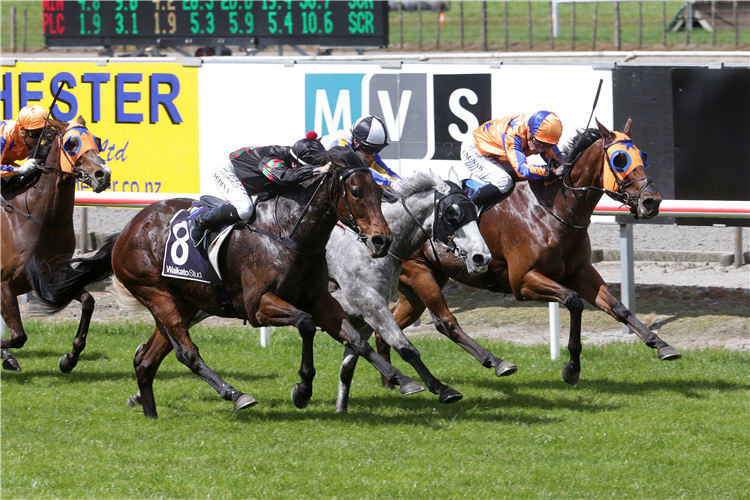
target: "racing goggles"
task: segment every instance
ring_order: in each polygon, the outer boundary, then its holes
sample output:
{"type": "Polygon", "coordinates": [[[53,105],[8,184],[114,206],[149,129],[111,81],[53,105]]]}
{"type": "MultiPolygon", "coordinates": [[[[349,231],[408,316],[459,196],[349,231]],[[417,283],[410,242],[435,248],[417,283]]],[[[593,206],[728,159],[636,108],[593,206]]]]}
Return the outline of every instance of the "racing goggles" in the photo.
{"type": "Polygon", "coordinates": [[[382,146],[368,146],[360,143],[359,147],[357,149],[363,152],[364,154],[369,155],[373,155],[378,153],[384,149],[384,147],[382,146]]]}
{"type": "Polygon", "coordinates": [[[43,129],[37,129],[33,130],[23,129],[27,137],[28,137],[32,139],[36,139],[40,137],[42,133],[43,129]]]}

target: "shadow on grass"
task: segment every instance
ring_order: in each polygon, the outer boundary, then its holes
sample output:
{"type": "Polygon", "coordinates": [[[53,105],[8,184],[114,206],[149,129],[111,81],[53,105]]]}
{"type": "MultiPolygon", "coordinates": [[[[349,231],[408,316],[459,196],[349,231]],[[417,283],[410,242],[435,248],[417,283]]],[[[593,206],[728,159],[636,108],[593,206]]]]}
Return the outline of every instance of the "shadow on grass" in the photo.
{"type": "MultiPolygon", "coordinates": [[[[23,384],[37,378],[50,378],[73,384],[88,384],[103,381],[131,380],[135,383],[136,379],[134,370],[125,371],[79,372],[74,371],[68,374],[63,373],[56,369],[45,369],[41,370],[15,372],[11,371],[3,371],[4,383],[15,383],[23,384]]],[[[274,380],[280,378],[279,374],[258,375],[235,371],[220,371],[219,375],[229,383],[233,381],[252,382],[274,380]]],[[[184,371],[168,370],[160,370],[155,377],[155,383],[162,381],[187,379],[192,380],[201,380],[186,367],[184,371]]]]}

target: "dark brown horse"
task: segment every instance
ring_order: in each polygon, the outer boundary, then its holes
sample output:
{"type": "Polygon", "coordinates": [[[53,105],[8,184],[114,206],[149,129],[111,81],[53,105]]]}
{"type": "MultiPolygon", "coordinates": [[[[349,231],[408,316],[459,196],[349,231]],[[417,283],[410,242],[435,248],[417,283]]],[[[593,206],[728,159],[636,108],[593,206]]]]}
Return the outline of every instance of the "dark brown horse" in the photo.
{"type": "MultiPolygon", "coordinates": [[[[85,121],[80,116],[78,121],[56,122],[63,131],[61,135],[51,126],[50,147],[43,166],[31,183],[16,186],[9,184],[3,187],[1,225],[2,234],[1,253],[2,277],[1,281],[2,317],[10,332],[10,338],[1,339],[3,369],[20,370],[19,365],[8,349],[23,347],[27,337],[22,325],[17,296],[32,291],[24,271],[30,257],[54,263],[62,257],[69,258],[75,249],[76,242],[73,224],[76,180],[89,184],[97,193],[109,188],[111,172],[102,158],[94,138],[85,126],[85,121]]],[[[85,348],[86,336],[94,306],[94,299],[83,289],[79,289],[75,299],[82,303],[82,313],[72,352],[62,356],[59,365],[63,372],[70,372],[76,364],[80,353],[85,348]]]]}
{"type": "Polygon", "coordinates": [[[392,383],[400,386],[403,395],[421,391],[423,387],[388,364],[360,336],[337,301],[328,292],[328,274],[325,256],[326,243],[338,220],[346,224],[365,237],[374,257],[386,256],[391,240],[391,234],[380,208],[382,193],[361,158],[350,147],[330,149],[331,160],[338,169],[335,174],[317,178],[303,187],[292,189],[287,195],[258,204],[254,226],[266,234],[245,228],[232,233],[221,258],[220,272],[230,300],[230,306],[222,306],[211,285],[161,276],[170,221],[177,212],[190,206],[191,200],[178,199],[157,203],[144,209],[127,225],[116,239],[90,259],[78,259],[81,265],[75,270],[68,266],[59,270],[68,272],[83,268],[77,282],[51,272],[49,279],[35,282],[35,291],[50,305],[59,306],[67,298],[55,285],[68,282],[70,291],[85,282],[87,273],[94,275],[103,269],[111,271],[130,293],[152,313],[157,325],[149,341],[138,348],[134,362],[139,391],[130,402],[141,403],[146,416],[155,418],[157,414],[152,384],[160,363],[174,349],[178,359],[203,379],[238,410],[252,406],[257,402],[252,396],[236,390],[205,364],[190,336],[188,327],[208,315],[246,319],[254,326],[293,326],[298,329],[303,341],[299,383],[292,389],[292,400],[298,408],[306,407],[312,395],[312,382],[316,372],[313,363],[313,338],[318,326],[368,360],[392,383]]]}
{"type": "MultiPolygon", "coordinates": [[[[393,313],[402,329],[415,322],[427,307],[435,321],[436,328],[473,355],[484,367],[496,366],[496,357],[466,335],[448,308],[441,290],[450,278],[473,287],[513,294],[518,301],[534,300],[561,303],[569,310],[571,318],[569,344],[570,361],[563,364],[562,377],[569,384],[577,383],[581,368],[581,318],[585,300],[626,325],[649,347],[657,349],[659,360],[680,359],[680,353],[643,325],[611,292],[591,263],[591,248],[587,229],[594,210],[604,192],[627,205],[637,217],[647,219],[657,216],[661,197],[644,171],[645,158],[630,140],[632,121],[628,120],[622,133],[609,131],[597,121],[598,128],[581,132],[571,142],[565,155],[572,161],[555,172],[561,176],[554,182],[534,181],[517,183],[512,195],[482,215],[479,228],[493,256],[487,276],[468,276],[463,265],[443,249],[439,253],[440,263],[436,262],[431,249],[423,245],[404,265],[400,277],[399,298],[393,313]]],[[[387,359],[391,358],[386,344],[378,341],[378,350],[387,359]]]]}

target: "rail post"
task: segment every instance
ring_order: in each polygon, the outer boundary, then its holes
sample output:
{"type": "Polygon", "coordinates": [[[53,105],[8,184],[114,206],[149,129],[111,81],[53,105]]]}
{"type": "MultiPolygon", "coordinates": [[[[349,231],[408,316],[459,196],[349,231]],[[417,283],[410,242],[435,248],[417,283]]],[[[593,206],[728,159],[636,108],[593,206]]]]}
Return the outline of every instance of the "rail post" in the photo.
{"type": "Polygon", "coordinates": [[[268,347],[270,344],[270,328],[268,327],[261,327],[260,330],[260,343],[261,347],[268,347]]]}
{"type": "Polygon", "coordinates": [[[560,355],[559,323],[559,302],[551,302],[549,305],[550,331],[550,355],[552,361],[559,359],[560,355]]]}
{"type": "MultiPolygon", "coordinates": [[[[633,224],[620,224],[620,251],[621,273],[621,301],[624,306],[634,314],[636,314],[634,269],[633,232],[633,224]]],[[[622,331],[627,334],[630,330],[629,327],[623,324],[622,331]]]]}

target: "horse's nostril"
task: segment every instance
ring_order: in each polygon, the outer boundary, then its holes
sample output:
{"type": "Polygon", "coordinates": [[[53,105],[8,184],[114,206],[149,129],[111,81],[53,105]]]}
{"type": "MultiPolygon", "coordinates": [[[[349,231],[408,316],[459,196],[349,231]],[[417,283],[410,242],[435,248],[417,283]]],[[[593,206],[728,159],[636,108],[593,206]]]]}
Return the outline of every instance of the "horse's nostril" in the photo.
{"type": "Polygon", "coordinates": [[[477,266],[480,267],[488,264],[488,260],[484,255],[480,254],[475,254],[472,258],[473,263],[477,266]]]}
{"type": "Polygon", "coordinates": [[[391,238],[386,236],[376,235],[371,238],[372,245],[376,248],[381,249],[389,247],[391,242],[391,238]]]}
{"type": "Polygon", "coordinates": [[[101,170],[99,170],[94,173],[94,177],[98,180],[100,181],[105,179],[106,177],[105,173],[101,170]]]}

